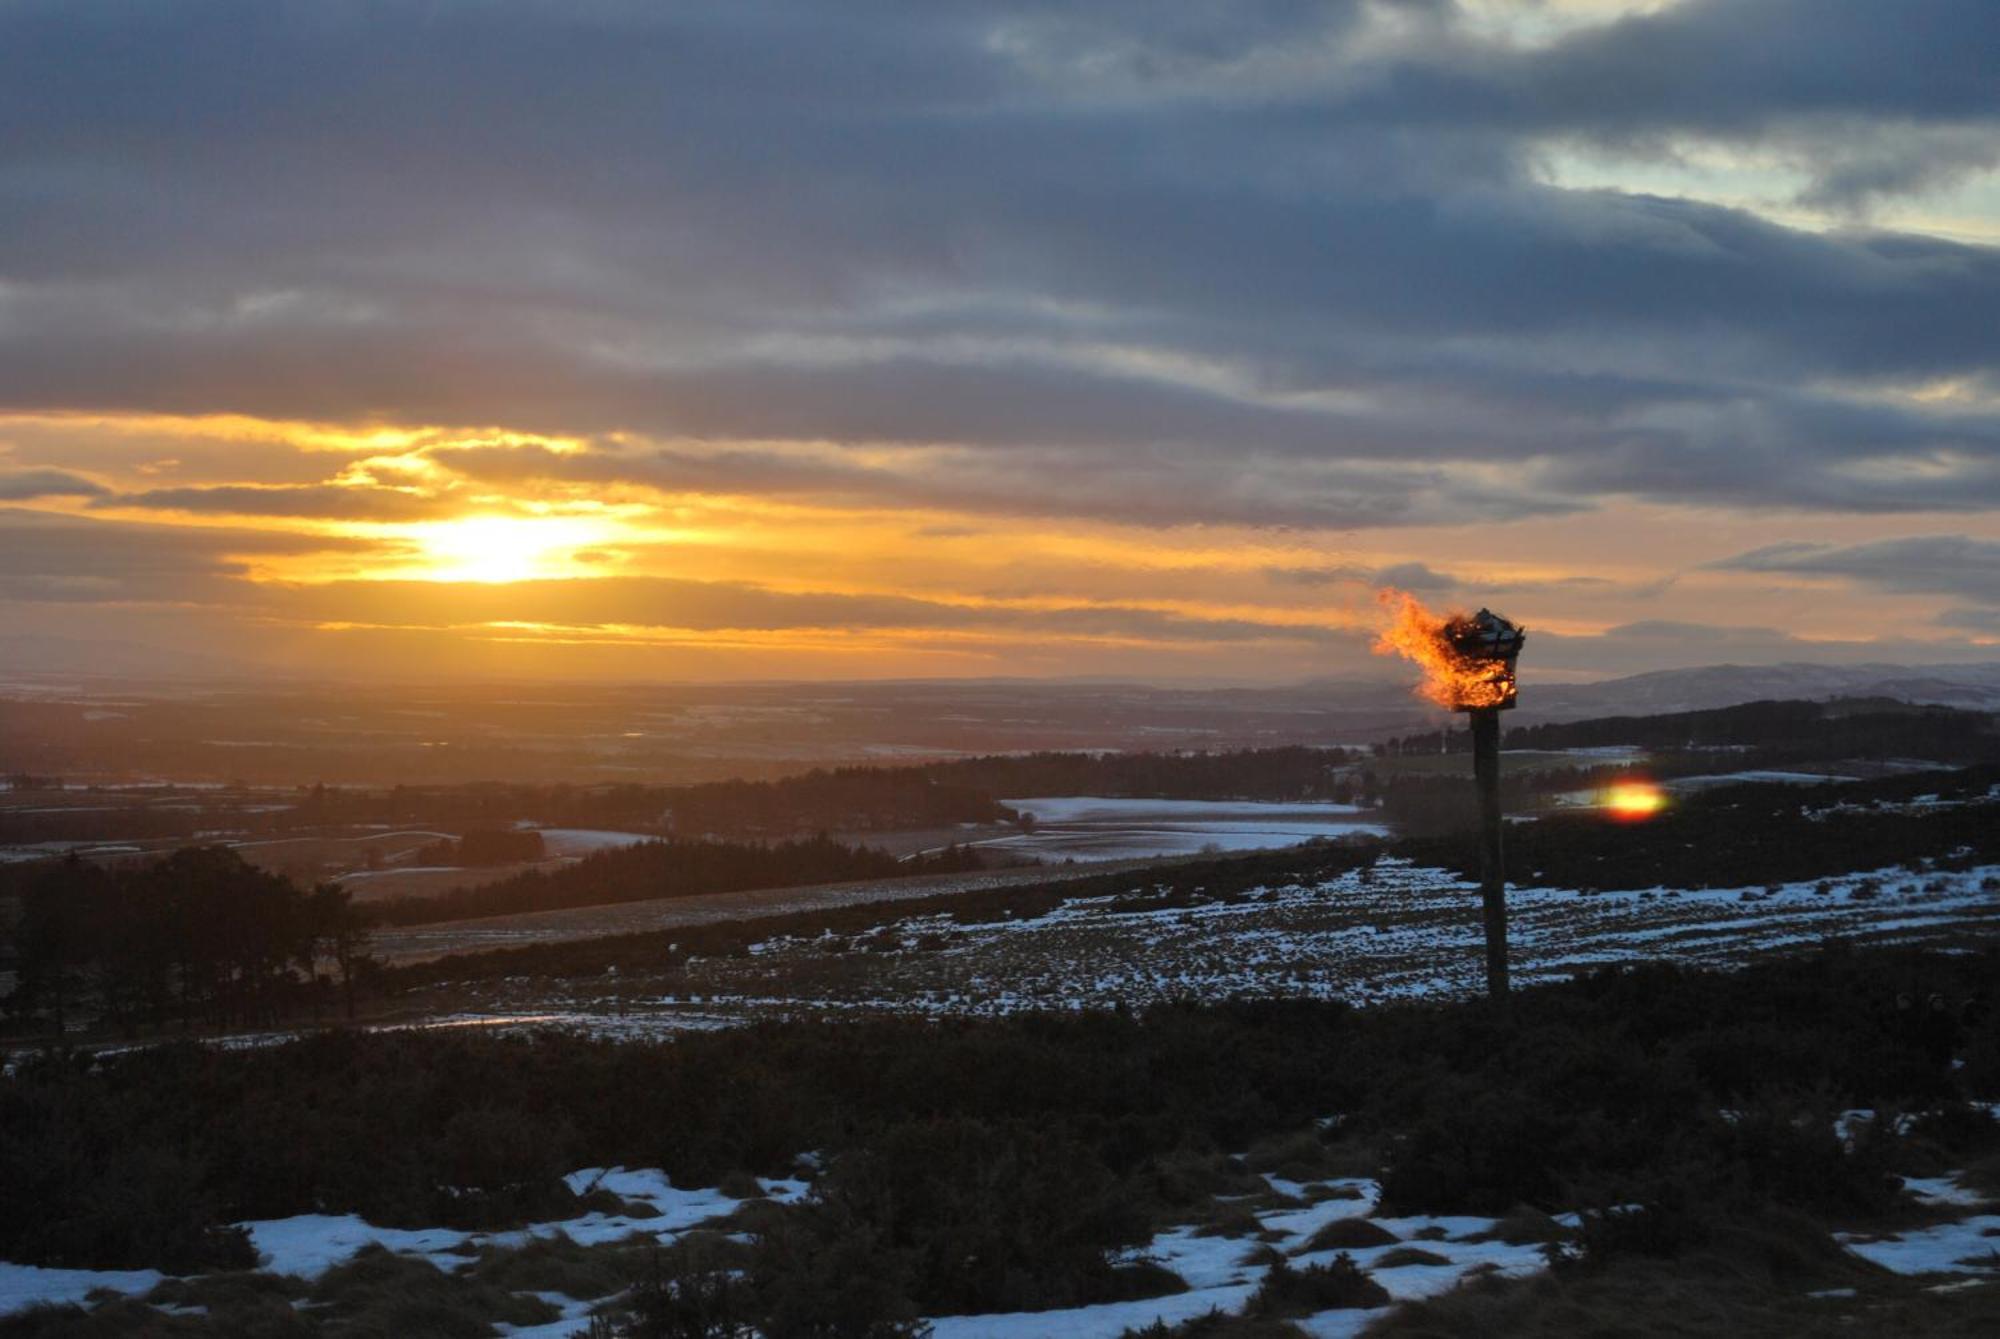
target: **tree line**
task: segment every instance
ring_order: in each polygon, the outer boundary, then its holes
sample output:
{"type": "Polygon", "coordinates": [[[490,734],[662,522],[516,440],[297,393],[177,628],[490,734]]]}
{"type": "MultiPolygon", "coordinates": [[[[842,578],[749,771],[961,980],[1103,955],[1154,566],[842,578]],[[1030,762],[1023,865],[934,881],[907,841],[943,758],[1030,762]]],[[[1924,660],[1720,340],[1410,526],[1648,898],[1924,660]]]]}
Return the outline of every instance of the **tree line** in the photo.
{"type": "Polygon", "coordinates": [[[1125,798],[1354,801],[1354,784],[1343,771],[1359,755],[1339,748],[1285,746],[1212,752],[1044,752],[976,757],[923,765],[909,770],[943,785],[956,784],[1004,797],[1089,795],[1125,798]]]}
{"type": "Polygon", "coordinates": [[[307,889],[250,865],[225,847],[189,847],[141,867],[110,869],[71,857],[39,867],[25,884],[13,937],[18,964],[16,988],[3,1000],[5,1009],[23,1024],[45,1019],[61,1033],[76,1013],[100,1018],[130,1035],[145,1025],[177,1023],[184,1028],[265,1026],[310,1012],[317,1017],[336,1005],[352,1016],[358,980],[370,970],[366,920],[346,891],[330,883],[307,889]]]}
{"type": "Polygon", "coordinates": [[[371,915],[385,924],[414,924],[713,893],[974,871],[985,867],[974,849],[957,845],[903,859],[876,848],[842,844],[820,833],[812,838],[766,844],[672,838],[599,852],[555,870],[530,869],[496,883],[455,889],[443,895],[387,899],[370,905],[371,915]]]}
{"type": "Polygon", "coordinates": [[[1664,749],[1744,748],[1756,756],[1793,761],[1910,757],[1942,762],[1977,762],[2000,757],[2000,739],[1992,713],[1882,699],[1847,699],[1830,701],[1759,701],[1720,709],[1536,725],[1506,731],[1504,743],[1508,748],[1545,749],[1628,745],[1664,749]]]}

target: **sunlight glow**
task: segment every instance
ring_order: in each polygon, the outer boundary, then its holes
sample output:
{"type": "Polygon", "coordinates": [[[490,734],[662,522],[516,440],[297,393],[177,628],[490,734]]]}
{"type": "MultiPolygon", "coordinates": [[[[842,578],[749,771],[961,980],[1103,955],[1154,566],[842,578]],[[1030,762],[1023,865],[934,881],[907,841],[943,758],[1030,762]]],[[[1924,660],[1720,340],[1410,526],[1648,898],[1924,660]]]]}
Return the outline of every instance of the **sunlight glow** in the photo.
{"type": "Polygon", "coordinates": [[[1666,807],[1666,793],[1657,785],[1649,781],[1630,781],[1613,784],[1604,794],[1604,807],[1613,817],[1622,821],[1641,821],[1655,815],[1666,807]]]}
{"type": "Polygon", "coordinates": [[[580,566],[576,551],[607,543],[614,534],[602,519],[583,517],[536,517],[472,516],[413,528],[411,536],[422,551],[422,579],[444,582],[502,583],[573,576],[580,566]]]}

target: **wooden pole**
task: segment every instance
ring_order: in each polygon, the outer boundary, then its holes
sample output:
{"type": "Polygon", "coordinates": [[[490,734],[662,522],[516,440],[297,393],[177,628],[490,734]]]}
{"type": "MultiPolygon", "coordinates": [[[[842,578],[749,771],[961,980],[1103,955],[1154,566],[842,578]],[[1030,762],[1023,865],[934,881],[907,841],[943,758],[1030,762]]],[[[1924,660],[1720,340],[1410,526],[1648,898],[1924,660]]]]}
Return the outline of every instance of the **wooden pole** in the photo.
{"type": "Polygon", "coordinates": [[[1499,787],[1499,710],[1483,707],[1469,712],[1480,815],[1480,873],[1488,993],[1493,1000],[1504,1003],[1510,993],[1503,853],[1503,826],[1499,787]]]}

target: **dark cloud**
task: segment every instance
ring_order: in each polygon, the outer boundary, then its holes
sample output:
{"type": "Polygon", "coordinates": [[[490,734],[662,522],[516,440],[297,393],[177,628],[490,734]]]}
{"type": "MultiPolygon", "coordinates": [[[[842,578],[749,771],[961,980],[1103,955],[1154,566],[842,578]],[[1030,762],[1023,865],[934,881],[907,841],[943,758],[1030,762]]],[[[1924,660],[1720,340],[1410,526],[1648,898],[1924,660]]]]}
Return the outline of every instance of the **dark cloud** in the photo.
{"type": "Polygon", "coordinates": [[[1803,542],[1779,543],[1709,564],[1714,569],[1831,578],[1893,593],[1947,595],[2000,606],[2000,542],[1959,535],[1916,536],[1848,546],[1803,542]]]}
{"type": "Polygon", "coordinates": [[[1347,646],[1356,640],[1353,631],[1256,620],[1206,618],[1128,604],[1080,604],[1046,608],[956,602],[899,596],[777,591],[747,583],[698,581],[660,577],[609,577],[586,580],[527,581],[492,585],[414,581],[335,582],[267,595],[289,618],[362,624],[385,621],[414,626],[461,628],[493,623],[538,624],[597,630],[650,629],[713,633],[830,630],[977,632],[1195,643],[1279,642],[1347,646]]]}
{"type": "Polygon", "coordinates": [[[1631,674],[1719,665],[1791,665],[1800,667],[1791,691],[1800,695],[1816,692],[1808,669],[1813,664],[1897,666],[1955,661],[1971,663],[1992,662],[1994,648],[1957,636],[1936,639],[1894,638],[1839,640],[1802,638],[1777,627],[1719,625],[1686,621],[1646,620],[1609,628],[1599,635],[1578,636],[1531,630],[1528,653],[1538,668],[1631,674]]]}
{"type": "Polygon", "coordinates": [[[109,492],[104,486],[81,476],[59,469],[40,468],[0,472],[0,501],[9,502],[24,501],[48,497],[98,497],[109,492]]]}
{"type": "Polygon", "coordinates": [[[246,580],[249,557],[359,551],[373,546],[362,541],[331,537],[203,527],[158,526],[67,517],[14,508],[0,508],[0,600],[72,602],[244,602],[269,598],[246,580]]]}
{"type": "Polygon", "coordinates": [[[1413,591],[1442,591],[1458,587],[1461,583],[1458,579],[1439,572],[1420,562],[1406,562],[1378,568],[1345,564],[1310,567],[1277,567],[1265,569],[1265,576],[1281,584],[1311,586],[1352,583],[1374,586],[1386,586],[1413,591]]]}
{"type": "Polygon", "coordinates": [[[1096,518],[1165,525],[1205,522],[1311,527],[1351,527],[1555,515],[1579,509],[1574,501],[1488,483],[1441,467],[1274,456],[1247,470],[1242,461],[1194,447],[1156,445],[1113,453],[1021,446],[1002,451],[913,451],[872,463],[749,449],[702,452],[669,448],[636,451],[563,453],[540,447],[484,447],[436,450],[432,459],[483,483],[631,485],[666,491],[805,496],[832,503],[934,507],[979,512],[1096,518]]]}
{"type": "MultiPolygon", "coordinates": [[[[1533,166],[1552,143],[1661,155],[1688,135],[1809,165],[1813,199],[1847,206],[1950,179],[1994,161],[2000,9],[1983,0],[1879,6],[1696,0],[1533,46],[1478,37],[1446,3],[924,4],[730,0],[651,7],[610,0],[313,8],[218,0],[163,6],[86,6],[43,0],[0,10],[1,405],[461,423],[702,443],[605,466],[604,480],[868,497],[885,503],[1163,522],[1220,521],[1350,528],[1556,514],[1611,496],[1839,511],[1970,509],[2000,504],[2000,428],[1993,416],[1869,390],[2000,365],[2000,251],[1920,235],[1806,233],[1715,204],[1544,185],[1533,166]],[[751,442],[945,446],[960,455],[906,467],[801,461],[751,442]]],[[[400,504],[327,495],[325,507],[400,504]]],[[[225,503],[176,491],[185,510],[225,503]]]]}
{"type": "Polygon", "coordinates": [[[100,496],[89,505],[95,508],[124,508],[202,514],[311,518],[392,522],[428,519],[462,512],[456,503],[389,488],[321,484],[274,486],[228,485],[171,488],[100,496]]]}
{"type": "Polygon", "coordinates": [[[1381,568],[1373,576],[1377,584],[1413,591],[1436,591],[1450,589],[1462,584],[1458,579],[1438,572],[1420,562],[1406,562],[1381,568]]]}

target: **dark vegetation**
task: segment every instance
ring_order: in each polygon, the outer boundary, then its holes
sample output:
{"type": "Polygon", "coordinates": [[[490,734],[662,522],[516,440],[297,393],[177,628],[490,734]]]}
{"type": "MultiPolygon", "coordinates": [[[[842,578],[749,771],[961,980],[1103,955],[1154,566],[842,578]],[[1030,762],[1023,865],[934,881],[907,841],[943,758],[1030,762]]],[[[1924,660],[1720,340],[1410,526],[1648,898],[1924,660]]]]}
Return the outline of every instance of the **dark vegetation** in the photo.
{"type": "Polygon", "coordinates": [[[1343,770],[1357,755],[1338,749],[1285,747],[1208,753],[1045,753],[974,758],[914,766],[818,769],[773,780],[708,782],[682,786],[480,784],[377,788],[299,787],[290,793],[237,788],[155,797],[126,791],[64,788],[59,778],[17,776],[14,794],[25,803],[0,808],[0,843],[191,838],[226,830],[231,836],[357,835],[389,828],[432,828],[499,835],[516,822],[734,840],[789,839],[816,833],[940,829],[967,823],[1008,823],[1019,817],[999,796],[1085,794],[1128,797],[1354,801],[1363,797],[1359,782],[1343,770]]]}
{"type": "MultiPolygon", "coordinates": [[[[290,792],[242,787],[151,797],[129,791],[65,788],[56,776],[13,777],[18,802],[0,808],[0,843],[189,838],[226,830],[232,835],[339,834],[398,827],[496,830],[521,822],[733,839],[791,838],[812,833],[911,830],[1013,820],[1004,796],[1080,794],[1128,797],[1372,802],[1381,789],[1400,782],[1369,767],[1371,760],[1464,751],[1470,742],[1462,729],[1396,738],[1366,754],[1337,748],[1281,747],[1214,752],[1124,753],[1049,752],[967,758],[907,767],[841,767],[763,781],[736,780],[671,786],[480,783],[382,788],[301,786],[290,792]]],[[[1858,698],[1831,702],[1762,702],[1708,711],[1509,728],[1504,744],[1514,750],[1626,745],[1654,750],[1661,775],[1871,758],[1918,758],[1947,764],[1993,760],[2000,744],[1991,713],[1858,698]]],[[[1548,768],[1518,780],[1531,789],[1565,788],[1601,769],[1582,766],[1572,776],[1548,768]]]]}
{"type": "MultiPolygon", "coordinates": [[[[1723,708],[1642,716],[1618,716],[1505,728],[1502,746],[1515,750],[1553,750],[1635,746],[1655,753],[1654,763],[1672,776],[1701,771],[1753,769],[1864,758],[1921,759],[1938,763],[1973,763],[2000,755],[2000,730],[1993,713],[1883,699],[1838,699],[1831,701],[1761,701],[1723,708]]],[[[1386,757],[1470,752],[1470,735],[1464,728],[1399,737],[1379,746],[1377,754],[1386,757]]]]}
{"type": "Polygon", "coordinates": [[[1882,699],[1846,699],[1829,701],[1762,701],[1718,709],[1637,717],[1612,717],[1507,730],[1505,744],[1512,749],[1553,749],[1629,744],[1654,749],[1725,748],[1749,750],[1753,768],[1788,762],[1858,758],[1918,758],[1941,762],[1972,762],[1992,758],[2000,748],[2000,736],[1992,713],[1882,699]]]}
{"type": "MultiPolygon", "coordinates": [[[[1667,810],[1641,824],[1616,824],[1591,811],[1553,812],[1530,824],[1511,825],[1506,835],[1509,875],[1516,881],[1592,890],[1727,887],[1835,877],[1905,864],[1914,877],[1930,867],[1959,869],[2000,860],[2000,797],[1991,793],[2000,780],[2000,764],[1990,763],[1957,771],[1916,773],[1874,781],[1809,786],[1750,784],[1717,787],[1678,797],[1667,810]],[[1958,803],[1912,807],[1920,796],[1958,803]]],[[[1439,837],[1406,839],[1392,849],[1420,863],[1438,864],[1475,877],[1478,855],[1469,831],[1439,837]]]]}
{"type": "MultiPolygon", "coordinates": [[[[1618,717],[1505,729],[1502,746],[1507,750],[1543,751],[1618,746],[1646,749],[1645,775],[1658,780],[1756,770],[1838,770],[1838,765],[1856,760],[1920,760],[1942,767],[2000,762],[2000,732],[1991,713],[1873,699],[1825,701],[1767,701],[1720,709],[1642,717],[1618,717]]],[[[1436,837],[1464,826],[1474,809],[1470,779],[1455,769],[1446,773],[1366,775],[1361,793],[1377,802],[1400,833],[1436,837]]],[[[1538,808],[1546,795],[1595,788],[1631,776],[1632,767],[1584,762],[1571,766],[1550,766],[1542,759],[1533,767],[1503,768],[1503,804],[1511,813],[1538,808]]],[[[1396,738],[1377,749],[1383,760],[1469,752],[1470,734],[1461,729],[1396,738]]]]}
{"type": "Polygon", "coordinates": [[[975,871],[985,867],[974,849],[953,845],[942,850],[899,859],[875,848],[850,846],[820,835],[809,839],[763,844],[673,838],[602,851],[553,870],[530,869],[495,883],[454,890],[440,896],[388,899],[369,905],[370,914],[384,924],[416,924],[535,911],[742,890],[975,871]]]}
{"type": "MultiPolygon", "coordinates": [[[[1828,896],[1866,898],[1880,886],[1844,876],[1901,865],[1910,880],[2000,859],[2000,764],[1922,774],[1810,787],[1753,783],[1696,791],[1643,825],[1613,824],[1594,811],[1557,812],[1508,830],[1509,867],[1516,881],[1598,890],[1756,885],[1822,879],[1828,896]],[[1927,796],[1946,803],[1912,805],[1927,796]]],[[[281,886],[223,853],[185,854],[174,856],[173,897],[154,898],[146,869],[107,871],[76,861],[31,867],[34,895],[15,936],[24,982],[8,1007],[21,1020],[90,1010],[127,1029],[150,1023],[279,1017],[310,1005],[327,990],[275,965],[218,977],[223,1007],[207,1010],[198,976],[182,1011],[176,961],[162,961],[172,937],[156,933],[167,908],[200,905],[189,879],[226,875],[234,898],[281,886]]],[[[439,898],[377,903],[365,910],[393,923],[408,923],[746,888],[977,869],[970,852],[949,850],[912,861],[816,839],[770,846],[673,841],[608,851],[551,873],[537,872],[439,898]]],[[[1381,844],[1320,843],[1279,852],[1176,863],[1141,881],[1124,872],[981,891],[944,893],[897,902],[899,916],[942,914],[971,922],[1040,916],[1075,898],[1119,896],[1118,909],[1184,905],[1269,885],[1324,880],[1390,854],[1474,876],[1478,857],[1469,833],[1461,830],[1381,844]]],[[[396,969],[378,977],[389,990],[436,980],[518,975],[573,976],[670,966],[679,958],[734,953],[771,936],[861,935],[880,925],[881,907],[863,905],[628,936],[530,946],[396,969]]],[[[341,906],[350,967],[361,962],[353,909],[341,906]]],[[[281,906],[304,900],[332,911],[325,888],[305,896],[294,889],[276,894],[281,906]]],[[[1463,784],[1432,777],[1437,788],[1463,784]]]]}
{"type": "Polygon", "coordinates": [[[456,839],[446,838],[417,850],[412,861],[417,865],[466,866],[489,866],[540,861],[545,854],[545,841],[541,832],[533,829],[496,828],[472,828],[456,839]]]}
{"type": "Polygon", "coordinates": [[[341,1004],[351,1015],[357,976],[367,971],[364,921],[344,890],[329,884],[305,891],[285,879],[254,868],[225,848],[187,848],[143,867],[110,870],[74,859],[37,867],[22,892],[20,918],[14,929],[19,981],[3,1005],[15,1019],[47,1017],[61,1033],[71,1012],[86,1010],[130,1035],[143,1025],[222,1028],[264,1026],[308,1013],[316,1017],[341,1004]]]}
{"type": "MultiPolygon", "coordinates": [[[[440,983],[512,977],[574,978],[596,976],[611,968],[639,973],[675,967],[688,958],[746,954],[752,944],[775,937],[837,938],[860,945],[884,924],[884,904],[858,904],[677,927],[670,930],[523,945],[383,968],[378,979],[384,994],[440,983]]],[[[1370,864],[1380,857],[1380,848],[1361,844],[1321,843],[1275,853],[1187,860],[1136,875],[1130,871],[1085,874],[1058,882],[1030,883],[896,900],[886,913],[898,919],[942,915],[964,925],[1039,918],[1075,899],[1115,897],[1109,908],[1118,912],[1191,905],[1213,898],[1241,896],[1273,882],[1306,882],[1370,864]]]]}
{"type": "MultiPolygon", "coordinates": [[[[1826,1228],[1903,1222],[1895,1176],[1969,1167],[1971,1181],[2000,1188],[2000,1127],[1961,1099],[2000,1099],[2000,1032],[1991,1012],[1955,1013],[2000,980],[2000,948],[1945,955],[1837,946],[1727,974],[1635,967],[1520,993],[1510,1023],[1469,1002],[1372,1009],[1272,999],[980,1021],[769,1024],[656,1044],[435,1034],[326,1033],[264,1051],[226,1052],[184,1043],[101,1057],[52,1047],[0,1079],[0,1204],[36,1207],[0,1215],[0,1258],[51,1265],[239,1269],[251,1263],[239,1219],[352,1210],[382,1224],[496,1227],[582,1211],[560,1174],[583,1165],[662,1166],[684,1186],[790,1173],[807,1152],[824,1159],[809,1203],[785,1210],[750,1199],[726,1227],[754,1244],[699,1233],[666,1253],[595,1254],[570,1247],[470,1261],[459,1274],[372,1253],[310,1287],[234,1274],[166,1286],[158,1300],[247,1317],[242,1333],[469,1333],[545,1318],[521,1287],[596,1296],[637,1285],[607,1334],[915,1335],[919,1315],[1066,1306],[1172,1290],[1176,1280],[1117,1255],[1167,1221],[1200,1221],[1219,1236],[1255,1231],[1255,1220],[1214,1197],[1244,1193],[1249,1167],[1300,1180],[1379,1172],[1388,1210],[1508,1214],[1503,1230],[1550,1243],[1560,1268],[1528,1284],[1480,1287],[1398,1314],[1393,1335],[1614,1333],[1617,1318],[1645,1315],[1657,1334],[1856,1332],[1771,1299],[1868,1278],[1830,1245],[1826,1228]],[[1933,1111],[1900,1135],[1878,1122],[1849,1144],[1834,1135],[1833,1113],[1854,1106],[1933,1111]],[[1948,1031],[1896,1004],[1937,993],[1953,1003],[1948,1031]],[[1682,1314],[1691,1278],[1714,1304],[1705,1327],[1682,1314]],[[1558,1235],[1543,1210],[1587,1209],[1582,1231],[1558,1235]]],[[[1980,760],[1962,771],[1813,787],[1737,786],[1698,792],[1641,826],[1561,813],[1508,831],[1516,877],[1586,890],[1828,879],[1827,895],[1865,896],[1854,872],[1903,864],[1908,878],[2000,859],[2000,774],[1985,716],[1754,703],[1780,712],[1698,713],[1658,728],[1711,752],[1762,729],[1767,753],[1730,752],[1728,768],[1801,761],[1825,728],[1849,731],[1839,749],[1980,760]]],[[[19,874],[21,985],[8,1007],[25,1021],[88,1011],[122,1027],[246,1027],[331,1010],[366,965],[359,919],[336,888],[304,891],[212,847],[117,871],[67,861],[19,874]]],[[[1040,915],[1071,898],[1123,893],[1134,906],[1177,905],[1363,866],[1387,852],[1471,872],[1473,848],[1449,831],[1374,848],[1330,845],[1104,877],[903,902],[897,912],[989,920],[1040,915]]],[[[815,861],[890,859],[820,839],[771,845],[663,841],[481,890],[536,907],[739,887],[770,887],[815,861]]],[[[881,923],[875,906],[454,959],[381,974],[386,989],[468,977],[668,966],[677,955],[737,952],[772,934],[860,933],[881,923]]],[[[981,764],[1004,790],[1163,794],[1181,783],[1219,794],[1235,755],[1129,758],[1118,782],[1059,781],[1073,759],[1052,755],[887,772],[974,794],[981,764]]],[[[1377,1297],[1363,1271],[1272,1260],[1250,1316],[1193,1321],[1180,1335],[1280,1335],[1287,1317],[1377,1297]]],[[[195,1332],[201,1320],[116,1302],[88,1315],[60,1307],[0,1321],[0,1336],[195,1332]]],[[[1938,1299],[1911,1295],[1878,1316],[1889,1333],[1945,1332],[1938,1299]]],[[[1330,753],[1276,749],[1277,788],[1326,785],[1330,753]]],[[[1537,748],[1634,741],[1630,726],[1587,723],[1532,737],[1537,748]]],[[[1359,1229],[1333,1224],[1321,1247],[1363,1249],[1359,1229]]],[[[1390,787],[1451,787],[1452,779],[1396,778],[1390,787]]],[[[549,808],[544,821],[614,825],[549,808]]]]}
{"type": "Polygon", "coordinates": [[[381,788],[298,787],[287,803],[273,804],[273,791],[241,788],[204,793],[198,803],[180,795],[163,804],[125,791],[65,790],[55,778],[30,778],[44,789],[29,806],[0,808],[0,843],[190,836],[226,825],[246,835],[380,830],[383,826],[499,830],[521,820],[554,827],[612,828],[650,833],[737,838],[787,838],[816,832],[917,829],[1009,820],[1014,815],[985,791],[940,779],[922,768],[826,768],[769,781],[721,781],[679,786],[477,784],[381,788]]]}
{"type": "MultiPolygon", "coordinates": [[[[1513,880],[1597,890],[1759,885],[1774,881],[1825,880],[1826,895],[1866,899],[1873,884],[1841,876],[1903,864],[1903,878],[1920,884],[1935,871],[2000,860],[2000,798],[1902,811],[1890,808],[1925,794],[1971,801],[2000,781],[2000,766],[1813,787],[1767,784],[1722,787],[1692,795],[1645,824],[1615,824],[1587,810],[1508,828],[1508,861],[1513,880]]],[[[1327,880],[1390,855],[1442,866],[1475,878],[1478,854],[1469,833],[1382,843],[1310,843],[1282,851],[1182,861],[1135,875],[1129,871],[899,900],[892,907],[898,919],[944,915],[966,924],[1035,918],[1077,900],[1114,897],[1113,911],[1159,909],[1243,896],[1262,888],[1327,880]]],[[[881,905],[854,905],[630,935],[530,945],[389,968],[380,978],[387,992],[434,983],[520,976],[589,978],[611,968],[641,972],[671,967],[688,957],[738,954],[771,937],[861,937],[882,925],[881,905]]]]}
{"type": "MultiPolygon", "coordinates": [[[[731,1173],[790,1174],[808,1151],[826,1160],[809,1205],[784,1211],[747,1200],[742,1225],[757,1237],[742,1305],[763,1322],[839,1304],[892,1325],[915,1315],[1060,1306],[1156,1291],[1171,1282],[1112,1262],[1159,1224],[1215,1214],[1214,1194],[1241,1191],[1240,1153],[1300,1175],[1380,1170],[1388,1210],[1504,1214],[1520,1208],[1599,1210],[1567,1252],[1578,1270],[1712,1253],[1779,1211],[1834,1224],[1890,1223],[1900,1213],[1894,1173],[1995,1165],[2000,1127],[1958,1099],[2000,1097],[2000,1025],[1978,1014],[1940,1045],[1896,1006],[1899,993],[1967,1000],[1997,979],[2000,949],[1945,955],[1839,947],[1721,975],[1660,966],[1611,971],[1519,994],[1511,1024],[1471,1002],[1367,1009],[1274,1000],[983,1021],[768,1024],[654,1044],[414,1033],[329,1033],[259,1052],[170,1045],[106,1057],[60,1052],[25,1059],[0,1086],[0,1201],[38,1210],[0,1216],[0,1259],[83,1266],[242,1264],[228,1221],[309,1211],[356,1211],[382,1224],[487,1226],[578,1211],[560,1173],[584,1165],[662,1166],[681,1185],[712,1184],[731,1173]],[[1878,1124],[1849,1146],[1833,1133],[1835,1111],[1939,1107],[1945,1112],[1894,1136],[1878,1124]]],[[[1272,1313],[1361,1290],[1365,1283],[1292,1269],[1270,1286],[1272,1313]]],[[[770,1335],[814,1332],[779,1320],[770,1335]]]]}
{"type": "Polygon", "coordinates": [[[980,757],[930,764],[910,770],[942,784],[968,787],[1001,796],[1091,795],[1140,798],[1352,801],[1354,783],[1341,773],[1361,755],[1339,748],[1291,747],[1216,752],[1156,753],[1095,753],[1051,752],[980,757]]]}

